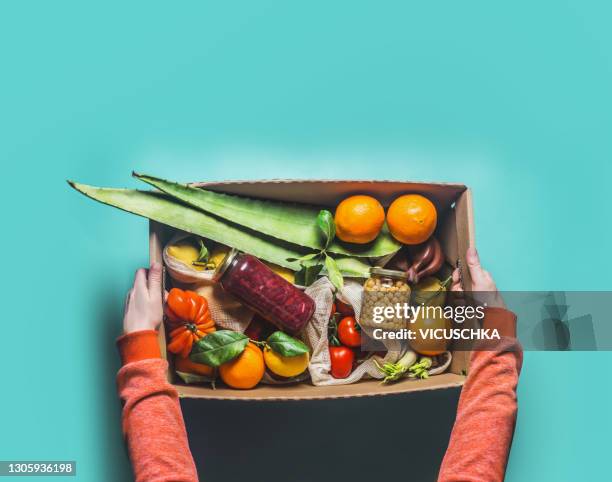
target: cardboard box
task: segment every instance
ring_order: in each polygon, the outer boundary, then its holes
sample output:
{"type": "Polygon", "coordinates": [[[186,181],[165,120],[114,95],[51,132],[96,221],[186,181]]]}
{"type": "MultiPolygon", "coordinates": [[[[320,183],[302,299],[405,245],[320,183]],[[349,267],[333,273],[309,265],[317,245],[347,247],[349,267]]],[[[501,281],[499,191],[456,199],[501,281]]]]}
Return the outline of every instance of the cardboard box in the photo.
{"type": "MultiPolygon", "coordinates": [[[[436,205],[439,217],[436,235],[440,241],[448,261],[451,265],[460,267],[464,289],[471,290],[471,282],[464,258],[467,248],[474,245],[473,210],[470,190],[463,184],[384,181],[351,181],[264,180],[260,181],[234,181],[214,183],[196,183],[192,185],[216,191],[245,196],[303,203],[331,207],[347,196],[354,194],[367,194],[375,196],[386,208],[397,196],[408,193],[418,193],[427,197],[436,205]]],[[[181,397],[234,400],[292,400],[325,399],[388,395],[416,391],[458,387],[463,384],[468,367],[469,353],[464,351],[453,351],[453,360],[448,372],[423,380],[403,380],[393,384],[381,385],[380,380],[367,380],[349,385],[316,387],[308,383],[285,385],[261,385],[251,390],[236,390],[221,386],[214,390],[208,386],[184,385],[174,372],[171,358],[168,379],[177,389],[181,397]]],[[[158,223],[150,222],[150,260],[162,262],[162,250],[173,230],[158,223]]],[[[167,359],[165,331],[161,328],[159,338],[162,355],[167,359]]]]}

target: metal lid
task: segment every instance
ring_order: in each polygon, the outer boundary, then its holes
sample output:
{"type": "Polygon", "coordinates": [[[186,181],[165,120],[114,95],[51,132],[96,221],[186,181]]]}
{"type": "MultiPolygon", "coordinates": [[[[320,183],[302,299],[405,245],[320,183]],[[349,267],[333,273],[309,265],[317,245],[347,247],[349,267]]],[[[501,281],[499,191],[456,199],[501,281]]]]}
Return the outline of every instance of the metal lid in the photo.
{"type": "Polygon", "coordinates": [[[386,269],[379,267],[371,267],[370,270],[370,274],[373,275],[387,277],[395,279],[407,279],[408,277],[406,272],[397,270],[386,269]]]}
{"type": "Polygon", "coordinates": [[[240,252],[236,248],[232,248],[222,261],[216,268],[213,274],[212,280],[216,282],[219,281],[227,269],[237,256],[240,252]]]}

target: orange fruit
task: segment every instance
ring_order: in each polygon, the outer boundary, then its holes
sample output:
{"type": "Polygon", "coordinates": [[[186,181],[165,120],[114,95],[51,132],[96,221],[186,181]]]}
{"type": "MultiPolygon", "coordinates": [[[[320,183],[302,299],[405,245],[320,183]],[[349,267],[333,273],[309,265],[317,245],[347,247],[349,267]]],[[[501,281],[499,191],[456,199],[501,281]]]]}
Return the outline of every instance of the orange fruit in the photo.
{"type": "Polygon", "coordinates": [[[402,243],[410,245],[420,244],[428,239],[433,233],[436,227],[437,221],[437,212],[433,203],[425,197],[417,194],[410,194],[401,196],[394,200],[387,212],[387,224],[391,233],[396,239],[402,243]]]}
{"type": "Polygon", "coordinates": [[[174,366],[175,370],[180,372],[200,375],[207,376],[213,376],[214,372],[213,368],[207,365],[199,363],[194,362],[188,358],[182,358],[178,356],[174,358],[174,366]]]}
{"type": "Polygon", "coordinates": [[[371,196],[363,195],[354,195],[345,199],[337,206],[334,219],[337,237],[343,241],[354,243],[363,244],[373,241],[378,235],[383,225],[385,218],[384,210],[380,202],[371,196]]]}
{"type": "Polygon", "coordinates": [[[452,326],[452,321],[445,318],[443,310],[436,310],[431,314],[421,310],[418,315],[410,322],[410,328],[414,334],[414,338],[409,341],[410,347],[416,352],[425,356],[434,356],[446,352],[449,341],[440,335],[440,339],[434,338],[432,334],[434,330],[444,330],[447,335],[452,326]],[[422,335],[427,334],[427,339],[422,335]],[[433,330],[427,331],[429,329],[433,330]]]}
{"type": "Polygon", "coordinates": [[[250,389],[256,386],[263,377],[265,369],[264,358],[261,349],[252,343],[249,343],[238,357],[220,366],[219,371],[220,376],[224,383],[233,388],[242,389],[250,389]]]}

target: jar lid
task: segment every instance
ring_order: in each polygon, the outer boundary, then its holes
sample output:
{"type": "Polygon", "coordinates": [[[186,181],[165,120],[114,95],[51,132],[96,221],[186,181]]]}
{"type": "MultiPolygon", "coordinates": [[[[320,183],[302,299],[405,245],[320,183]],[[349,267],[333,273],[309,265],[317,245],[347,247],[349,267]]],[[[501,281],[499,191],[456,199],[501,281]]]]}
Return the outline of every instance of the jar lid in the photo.
{"type": "Polygon", "coordinates": [[[394,279],[406,279],[409,277],[405,271],[386,269],[379,267],[371,267],[370,270],[370,274],[373,275],[393,278],[394,279]]]}
{"type": "Polygon", "coordinates": [[[216,268],[214,272],[212,277],[213,281],[217,282],[223,275],[234,259],[238,256],[239,252],[236,248],[232,248],[221,262],[216,268]]]}

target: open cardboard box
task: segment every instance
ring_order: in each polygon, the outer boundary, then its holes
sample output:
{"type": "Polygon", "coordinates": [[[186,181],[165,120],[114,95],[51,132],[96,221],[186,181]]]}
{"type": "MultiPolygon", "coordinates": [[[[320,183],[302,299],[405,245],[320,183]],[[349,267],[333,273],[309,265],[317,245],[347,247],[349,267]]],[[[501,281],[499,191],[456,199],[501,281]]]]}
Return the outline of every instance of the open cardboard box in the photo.
{"type": "MultiPolygon", "coordinates": [[[[375,196],[386,208],[397,196],[408,193],[419,193],[429,198],[436,206],[439,218],[436,234],[441,243],[448,262],[460,268],[464,289],[471,290],[471,282],[464,258],[467,248],[474,245],[473,213],[470,190],[463,184],[383,181],[321,181],[299,180],[264,180],[260,181],[233,181],[213,183],[194,183],[195,186],[230,194],[332,207],[344,198],[354,194],[367,194],[375,196]]],[[[290,400],[327,399],[397,394],[406,392],[458,387],[463,384],[468,367],[469,352],[453,350],[453,359],[448,372],[422,380],[405,379],[394,384],[382,385],[379,380],[366,380],[350,385],[316,387],[309,383],[302,383],[286,385],[259,385],[251,390],[236,390],[222,386],[213,389],[209,386],[184,385],[173,371],[171,355],[168,379],[177,389],[181,397],[233,400],[290,400]]],[[[172,229],[152,221],[150,225],[150,260],[162,263],[162,250],[172,233],[172,229]]],[[[161,329],[158,334],[162,355],[167,358],[165,330],[161,329]]]]}

